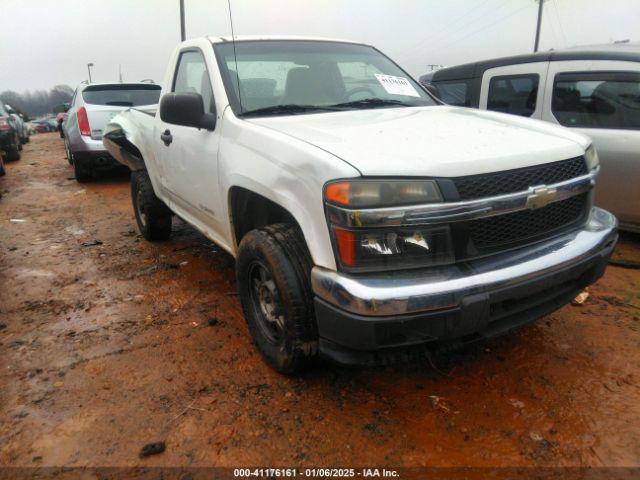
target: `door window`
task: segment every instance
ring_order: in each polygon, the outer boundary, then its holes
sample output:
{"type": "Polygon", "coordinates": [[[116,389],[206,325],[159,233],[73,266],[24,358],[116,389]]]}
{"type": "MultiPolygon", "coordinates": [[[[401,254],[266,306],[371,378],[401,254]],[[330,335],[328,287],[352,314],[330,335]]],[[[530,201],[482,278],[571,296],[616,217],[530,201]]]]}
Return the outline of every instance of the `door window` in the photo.
{"type": "Polygon", "coordinates": [[[622,129],[640,129],[640,73],[632,72],[572,72],[570,73],[561,73],[555,76],[552,100],[552,112],[560,124],[569,127],[622,129]]]}
{"type": "Polygon", "coordinates": [[[442,82],[434,82],[433,84],[437,91],[438,97],[444,102],[450,105],[469,107],[471,106],[469,93],[471,89],[470,86],[471,81],[444,81],[442,82]]]}
{"type": "Polygon", "coordinates": [[[493,76],[490,81],[487,104],[487,109],[495,111],[529,117],[533,114],[536,108],[536,104],[539,80],[539,75],[535,74],[525,74],[521,75],[501,76],[493,76]]]}
{"type": "Polygon", "coordinates": [[[172,92],[179,93],[197,93],[201,95],[203,99],[205,113],[212,113],[215,111],[214,100],[210,79],[203,55],[198,51],[186,51],[181,54],[178,62],[178,66],[174,81],[172,92]]]}

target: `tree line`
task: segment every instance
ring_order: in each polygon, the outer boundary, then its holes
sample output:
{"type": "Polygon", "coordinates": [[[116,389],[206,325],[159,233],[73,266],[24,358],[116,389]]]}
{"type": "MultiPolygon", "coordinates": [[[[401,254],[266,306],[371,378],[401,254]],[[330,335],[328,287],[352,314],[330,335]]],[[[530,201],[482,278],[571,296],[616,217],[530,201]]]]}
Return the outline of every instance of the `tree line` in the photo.
{"type": "Polygon", "coordinates": [[[21,93],[9,90],[0,93],[0,99],[3,104],[9,104],[17,111],[28,117],[36,117],[41,115],[53,113],[54,107],[70,101],[73,95],[74,90],[68,85],[56,85],[48,91],[44,90],[28,91],[21,93]]]}

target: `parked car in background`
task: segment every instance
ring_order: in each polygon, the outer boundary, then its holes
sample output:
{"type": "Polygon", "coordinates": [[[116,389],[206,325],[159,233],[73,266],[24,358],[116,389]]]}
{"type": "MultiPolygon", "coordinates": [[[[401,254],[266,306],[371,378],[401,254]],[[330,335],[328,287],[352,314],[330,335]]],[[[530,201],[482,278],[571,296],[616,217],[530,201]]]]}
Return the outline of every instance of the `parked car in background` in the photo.
{"type": "Polygon", "coordinates": [[[64,138],[63,124],[66,119],[68,115],[68,111],[70,107],[70,103],[66,103],[59,106],[60,107],[55,110],[59,110],[56,114],[57,129],[61,138],[64,138]]]}
{"type": "Polygon", "coordinates": [[[102,139],[114,157],[132,169],[132,203],[139,230],[147,240],[165,240],[171,235],[173,214],[193,225],[235,257],[238,291],[249,332],[266,362],[282,373],[298,372],[320,354],[343,363],[376,364],[422,352],[436,341],[457,344],[498,336],[563,306],[602,275],[617,238],[615,216],[592,205],[592,185],[599,169],[596,151],[587,137],[567,129],[514,116],[441,105],[395,63],[373,47],[357,43],[303,38],[209,37],[184,41],[172,54],[157,115],[131,108],[111,119],[102,139]]]}
{"type": "Polygon", "coordinates": [[[52,126],[50,122],[44,119],[37,119],[31,121],[31,126],[36,133],[48,133],[54,131],[54,127],[52,126]]]}
{"type": "Polygon", "coordinates": [[[21,115],[14,110],[10,105],[6,104],[5,108],[9,114],[13,117],[18,129],[18,134],[22,144],[28,143],[30,139],[29,136],[29,130],[26,124],[21,115]]]}
{"type": "Polygon", "coordinates": [[[640,189],[637,184],[640,177],[640,44],[631,43],[577,48],[495,59],[442,69],[420,78],[422,82],[436,93],[439,98],[450,105],[471,107],[513,114],[538,119],[568,127],[591,137],[598,152],[602,167],[595,193],[595,203],[611,211],[619,218],[622,229],[640,232],[640,189]]]}
{"type": "Polygon", "coordinates": [[[4,173],[4,161],[19,160],[21,157],[20,151],[22,147],[19,135],[19,128],[14,118],[6,109],[4,105],[0,102],[0,155],[2,158],[3,165],[2,170],[4,173]]]}
{"type": "Polygon", "coordinates": [[[160,95],[161,87],[157,84],[140,82],[141,83],[119,83],[81,84],[76,90],[69,109],[67,118],[63,124],[65,148],[69,162],[73,165],[76,178],[78,182],[86,182],[97,176],[100,172],[118,165],[105,148],[102,142],[103,129],[112,118],[121,111],[134,107],[138,109],[155,111],[160,95]]]}

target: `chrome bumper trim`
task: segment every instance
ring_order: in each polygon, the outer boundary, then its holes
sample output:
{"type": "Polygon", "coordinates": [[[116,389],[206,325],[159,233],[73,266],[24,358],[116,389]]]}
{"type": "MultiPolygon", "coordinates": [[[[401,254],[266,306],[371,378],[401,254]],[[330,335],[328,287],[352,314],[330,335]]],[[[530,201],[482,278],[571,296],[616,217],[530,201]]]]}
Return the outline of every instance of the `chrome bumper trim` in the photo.
{"type": "Polygon", "coordinates": [[[554,184],[533,186],[524,191],[468,201],[429,204],[412,206],[354,210],[327,204],[328,219],[332,224],[349,227],[370,227],[424,225],[464,221],[504,214],[521,210],[539,207],[539,203],[531,201],[543,190],[550,196],[546,203],[561,201],[576,195],[589,191],[595,183],[595,178],[599,172],[599,166],[587,174],[554,184]]]}
{"type": "Polygon", "coordinates": [[[609,212],[593,207],[589,220],[583,228],[546,242],[467,263],[419,270],[410,270],[362,275],[350,275],[318,267],[312,269],[311,277],[313,291],[320,298],[337,307],[352,313],[368,316],[387,316],[450,308],[459,305],[465,296],[525,282],[578,263],[600,254],[614,239],[617,226],[617,219],[609,212]]]}

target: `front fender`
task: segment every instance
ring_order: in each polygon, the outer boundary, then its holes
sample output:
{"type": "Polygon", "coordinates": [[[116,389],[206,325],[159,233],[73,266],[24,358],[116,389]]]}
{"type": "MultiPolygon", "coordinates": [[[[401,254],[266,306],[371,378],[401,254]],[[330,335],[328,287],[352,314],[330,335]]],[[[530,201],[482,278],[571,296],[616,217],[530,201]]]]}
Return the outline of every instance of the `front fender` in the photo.
{"type": "MultiPolygon", "coordinates": [[[[229,194],[232,187],[241,187],[265,197],[288,211],[294,218],[300,227],[315,265],[335,270],[336,265],[324,211],[323,188],[326,182],[333,179],[359,176],[359,172],[340,159],[310,144],[286,135],[235,117],[230,119],[225,115],[219,153],[219,179],[222,195],[227,200],[224,204],[226,218],[230,218],[228,236],[233,239],[229,194]]],[[[237,244],[232,247],[237,251],[237,244]]]]}

